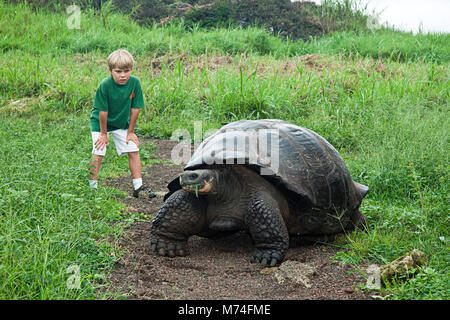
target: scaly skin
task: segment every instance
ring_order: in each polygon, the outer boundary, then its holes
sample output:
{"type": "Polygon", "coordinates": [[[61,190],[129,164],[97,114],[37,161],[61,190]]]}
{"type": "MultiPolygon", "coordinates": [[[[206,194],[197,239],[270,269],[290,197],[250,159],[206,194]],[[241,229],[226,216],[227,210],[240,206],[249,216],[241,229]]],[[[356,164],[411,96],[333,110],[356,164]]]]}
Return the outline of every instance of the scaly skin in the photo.
{"type": "Polygon", "coordinates": [[[191,191],[178,190],[169,197],[160,209],[152,224],[151,233],[151,245],[153,251],[162,256],[182,256],[187,254],[186,244],[189,237],[195,235],[211,237],[229,234],[239,230],[229,226],[239,227],[250,232],[256,248],[252,256],[251,261],[259,263],[263,266],[273,266],[281,262],[289,245],[289,234],[282,216],[288,214],[288,206],[286,200],[278,190],[254,172],[239,166],[233,169],[221,167],[215,170],[202,170],[184,173],[181,180],[192,185],[196,183],[207,185],[203,180],[207,180],[211,187],[208,195],[197,197],[191,192],[192,188],[186,188],[191,191]],[[241,227],[237,221],[242,221],[241,227]],[[230,184],[236,188],[229,188],[230,184]],[[222,172],[219,178],[218,172],[222,172]],[[220,182],[219,187],[216,180],[220,182]]]}
{"type": "Polygon", "coordinates": [[[269,195],[263,193],[261,196],[256,197],[250,202],[248,211],[246,217],[246,224],[248,227],[256,248],[252,255],[251,261],[260,263],[263,267],[268,266],[274,266],[283,260],[285,253],[289,246],[289,237],[288,232],[277,205],[269,195]]]}
{"type": "Polygon", "coordinates": [[[183,190],[179,190],[171,195],[159,210],[157,215],[153,221],[151,229],[151,247],[153,251],[162,256],[183,256],[187,255],[187,248],[186,244],[189,237],[199,233],[205,226],[205,203],[194,195],[183,190]]]}

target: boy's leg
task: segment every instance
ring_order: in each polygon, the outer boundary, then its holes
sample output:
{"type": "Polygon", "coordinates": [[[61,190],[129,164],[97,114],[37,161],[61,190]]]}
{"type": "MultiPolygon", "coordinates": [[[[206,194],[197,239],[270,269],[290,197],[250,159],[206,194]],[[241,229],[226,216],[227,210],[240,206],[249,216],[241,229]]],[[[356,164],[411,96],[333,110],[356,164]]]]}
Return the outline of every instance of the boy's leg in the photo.
{"type": "Polygon", "coordinates": [[[142,169],[141,165],[140,156],[138,151],[134,152],[130,152],[128,153],[129,161],[129,166],[131,173],[133,179],[137,179],[142,178],[142,176],[141,169],[142,169]]]}
{"type": "Polygon", "coordinates": [[[133,184],[134,190],[138,190],[142,185],[142,178],[141,167],[140,156],[138,152],[134,152],[130,152],[128,153],[129,165],[130,170],[133,181],[133,184]]]}
{"type": "Polygon", "coordinates": [[[104,156],[93,154],[92,160],[90,164],[90,179],[89,183],[92,188],[97,189],[98,183],[98,177],[100,170],[103,157],[104,156]]]}
{"type": "Polygon", "coordinates": [[[100,132],[91,132],[93,146],[92,153],[93,154],[91,163],[90,164],[90,178],[89,183],[91,188],[97,189],[98,185],[98,177],[100,170],[103,157],[105,155],[106,151],[106,147],[105,147],[101,150],[96,149],[95,143],[99,137],[100,136],[100,132]]]}
{"type": "Polygon", "coordinates": [[[142,183],[142,172],[141,158],[138,151],[134,152],[128,152],[128,162],[130,166],[131,176],[133,179],[133,197],[138,198],[140,192],[144,193],[148,195],[149,199],[156,197],[155,193],[151,192],[150,188],[143,184],[142,183]]]}
{"type": "Polygon", "coordinates": [[[134,189],[133,194],[134,197],[138,197],[140,192],[147,193],[150,199],[156,196],[155,194],[151,192],[149,188],[142,183],[142,169],[140,157],[139,153],[139,149],[136,144],[132,141],[128,141],[127,145],[126,140],[127,130],[120,129],[115,131],[111,132],[115,143],[117,152],[119,156],[126,154],[128,154],[129,162],[129,166],[131,173],[133,181],[133,185],[134,189]]]}
{"type": "Polygon", "coordinates": [[[144,185],[143,185],[142,181],[141,164],[139,152],[128,152],[129,161],[129,165],[131,173],[133,180],[133,188],[134,186],[133,196],[137,198],[141,192],[147,194],[150,200],[151,199],[157,196],[155,193],[151,192],[150,188],[144,185]]]}

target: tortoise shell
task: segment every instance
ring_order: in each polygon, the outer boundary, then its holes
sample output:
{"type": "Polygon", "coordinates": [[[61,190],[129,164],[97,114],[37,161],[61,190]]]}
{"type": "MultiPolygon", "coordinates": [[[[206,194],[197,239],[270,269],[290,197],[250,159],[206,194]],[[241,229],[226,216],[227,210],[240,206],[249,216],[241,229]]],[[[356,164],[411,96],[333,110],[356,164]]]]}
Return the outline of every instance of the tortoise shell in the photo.
{"type": "MultiPolygon", "coordinates": [[[[269,119],[262,120],[242,120],[230,123],[224,126],[215,133],[204,140],[195,151],[183,170],[193,170],[213,165],[221,165],[240,164],[250,167],[285,193],[291,201],[302,203],[314,208],[328,210],[338,210],[355,209],[359,207],[363,198],[368,191],[367,187],[353,181],[346,165],[342,157],[331,144],[318,134],[313,131],[281,120],[269,119]]],[[[175,179],[169,186],[172,192],[179,187],[175,179]]]]}

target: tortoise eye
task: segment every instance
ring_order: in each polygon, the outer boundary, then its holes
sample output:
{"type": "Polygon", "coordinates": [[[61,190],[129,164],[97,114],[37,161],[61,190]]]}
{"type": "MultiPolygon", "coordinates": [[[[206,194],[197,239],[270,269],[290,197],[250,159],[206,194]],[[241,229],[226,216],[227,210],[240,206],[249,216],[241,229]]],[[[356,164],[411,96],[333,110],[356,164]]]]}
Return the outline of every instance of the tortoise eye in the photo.
{"type": "Polygon", "coordinates": [[[198,178],[198,174],[194,173],[190,175],[190,179],[193,180],[197,179],[198,178]]]}

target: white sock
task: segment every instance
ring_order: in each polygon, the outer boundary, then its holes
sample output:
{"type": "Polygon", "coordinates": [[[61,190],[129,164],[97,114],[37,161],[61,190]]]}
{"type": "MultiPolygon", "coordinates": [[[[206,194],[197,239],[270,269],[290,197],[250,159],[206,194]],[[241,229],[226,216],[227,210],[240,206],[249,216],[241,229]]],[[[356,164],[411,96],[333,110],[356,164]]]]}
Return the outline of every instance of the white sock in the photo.
{"type": "Polygon", "coordinates": [[[133,179],[133,183],[134,189],[135,190],[139,189],[142,185],[142,178],[136,178],[138,179],[133,179]]]}
{"type": "Polygon", "coordinates": [[[89,184],[91,188],[96,189],[98,188],[98,181],[96,180],[89,180],[89,184]]]}

